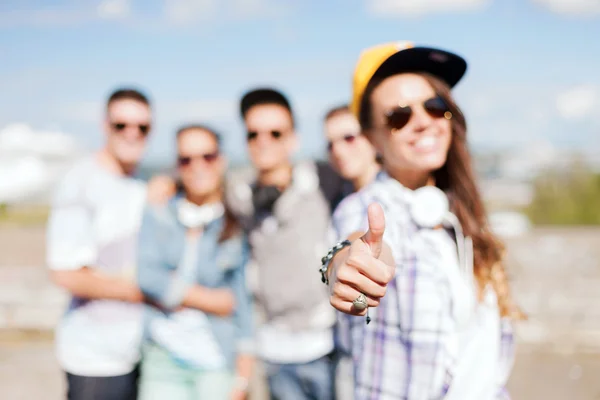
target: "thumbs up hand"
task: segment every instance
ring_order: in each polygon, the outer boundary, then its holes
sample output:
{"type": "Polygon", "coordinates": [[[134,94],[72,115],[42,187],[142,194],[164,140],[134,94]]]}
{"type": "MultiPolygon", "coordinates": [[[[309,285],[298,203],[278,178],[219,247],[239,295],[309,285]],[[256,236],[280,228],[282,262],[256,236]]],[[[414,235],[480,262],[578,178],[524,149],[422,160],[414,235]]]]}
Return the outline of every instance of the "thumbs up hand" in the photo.
{"type": "Polygon", "coordinates": [[[368,249],[373,257],[378,259],[381,255],[383,242],[383,236],[385,229],[385,217],[382,209],[380,205],[374,203],[369,206],[368,211],[368,231],[360,238],[362,242],[368,246],[368,249]]]}
{"type": "Polygon", "coordinates": [[[330,302],[333,307],[345,313],[355,315],[363,315],[367,314],[367,309],[358,309],[352,304],[361,294],[365,295],[368,307],[378,307],[381,298],[385,295],[387,284],[393,279],[395,272],[395,264],[389,246],[383,242],[383,236],[385,229],[385,218],[382,207],[376,203],[370,205],[368,209],[368,231],[363,235],[353,240],[349,249],[339,252],[332,261],[329,277],[330,287],[330,302]]]}

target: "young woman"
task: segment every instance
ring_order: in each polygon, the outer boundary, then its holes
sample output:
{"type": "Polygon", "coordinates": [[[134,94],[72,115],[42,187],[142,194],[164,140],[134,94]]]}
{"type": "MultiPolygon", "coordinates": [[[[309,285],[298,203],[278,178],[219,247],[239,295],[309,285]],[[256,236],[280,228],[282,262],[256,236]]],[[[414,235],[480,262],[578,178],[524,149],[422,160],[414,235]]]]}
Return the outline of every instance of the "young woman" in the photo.
{"type": "Polygon", "coordinates": [[[251,298],[246,290],[244,272],[248,251],[245,239],[236,223],[222,203],[222,183],[226,162],[220,151],[219,135],[205,126],[188,126],[177,132],[178,166],[182,190],[166,204],[148,206],[143,220],[139,241],[138,280],[141,290],[157,306],[148,310],[146,330],[148,341],[144,349],[141,372],[140,399],[245,399],[253,361],[252,352],[252,318],[251,298]]]}
{"type": "Polygon", "coordinates": [[[502,262],[502,247],[489,229],[480,195],[476,186],[467,145],[465,119],[452,97],[451,88],[462,78],[467,64],[461,57],[442,50],[413,46],[409,43],[392,43],[374,47],[362,53],[355,70],[352,109],[359,120],[363,132],[383,157],[383,170],[370,185],[345,199],[335,212],[334,223],[340,239],[349,239],[335,246],[324,259],[322,271],[330,286],[331,304],[349,318],[349,340],[355,367],[355,399],[440,399],[481,400],[504,399],[509,397],[504,388],[512,363],[511,319],[522,317],[510,295],[502,262]]]}

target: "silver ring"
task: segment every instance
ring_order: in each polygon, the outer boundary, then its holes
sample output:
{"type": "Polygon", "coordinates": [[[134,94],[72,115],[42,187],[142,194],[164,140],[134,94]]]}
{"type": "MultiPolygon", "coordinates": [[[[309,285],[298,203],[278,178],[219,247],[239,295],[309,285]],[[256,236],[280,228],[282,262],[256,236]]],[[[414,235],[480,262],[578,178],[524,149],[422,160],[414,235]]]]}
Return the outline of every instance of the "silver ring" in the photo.
{"type": "Polygon", "coordinates": [[[368,306],[366,297],[365,295],[361,293],[352,303],[356,310],[361,311],[365,310],[368,306]]]}

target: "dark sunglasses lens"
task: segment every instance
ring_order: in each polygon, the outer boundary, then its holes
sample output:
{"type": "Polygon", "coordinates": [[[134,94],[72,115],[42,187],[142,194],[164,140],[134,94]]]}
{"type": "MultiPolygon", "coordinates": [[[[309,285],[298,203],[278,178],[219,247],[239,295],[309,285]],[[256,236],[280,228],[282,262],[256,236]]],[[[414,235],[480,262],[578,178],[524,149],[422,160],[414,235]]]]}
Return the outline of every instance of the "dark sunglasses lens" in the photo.
{"type": "Polygon", "coordinates": [[[182,166],[186,166],[190,164],[192,160],[191,157],[178,157],[178,165],[184,167],[182,166]]]}
{"type": "Polygon", "coordinates": [[[393,110],[387,114],[389,128],[395,130],[399,130],[403,128],[409,121],[412,113],[411,107],[400,107],[393,110]]]}
{"type": "Polygon", "coordinates": [[[281,138],[282,134],[281,131],[275,130],[271,132],[272,137],[276,139],[277,139],[281,138]]]}
{"type": "Polygon", "coordinates": [[[345,135],[344,138],[343,138],[346,143],[353,143],[355,141],[356,137],[356,135],[345,135]]]}
{"type": "Polygon", "coordinates": [[[431,116],[436,118],[440,118],[444,117],[444,115],[449,109],[445,102],[440,97],[436,97],[428,100],[424,104],[424,108],[431,116]]]}
{"type": "Polygon", "coordinates": [[[258,137],[258,133],[254,131],[251,131],[247,133],[247,140],[250,141],[254,140],[258,137]]]}
{"type": "Polygon", "coordinates": [[[140,131],[143,135],[147,135],[149,133],[150,129],[150,125],[144,124],[138,126],[140,131]]]}
{"type": "Polygon", "coordinates": [[[218,158],[219,154],[218,152],[214,152],[216,153],[204,154],[203,156],[204,160],[209,163],[211,163],[215,161],[218,158]]]}

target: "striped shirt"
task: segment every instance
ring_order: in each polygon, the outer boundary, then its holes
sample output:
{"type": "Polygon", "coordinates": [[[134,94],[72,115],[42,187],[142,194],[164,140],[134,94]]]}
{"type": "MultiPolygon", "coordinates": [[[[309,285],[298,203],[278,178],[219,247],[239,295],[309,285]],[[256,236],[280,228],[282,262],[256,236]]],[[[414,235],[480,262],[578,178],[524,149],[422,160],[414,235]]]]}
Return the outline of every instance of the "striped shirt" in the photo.
{"type": "MultiPolygon", "coordinates": [[[[459,326],[453,306],[455,301],[447,273],[440,264],[444,261],[429,229],[419,228],[412,220],[410,214],[410,203],[414,192],[404,187],[382,171],[373,183],[359,192],[349,196],[338,206],[333,217],[333,223],[338,239],[344,239],[354,232],[367,230],[367,206],[375,201],[382,206],[386,217],[386,228],[383,240],[390,245],[396,265],[396,276],[388,285],[387,292],[378,307],[370,310],[371,323],[366,326],[364,317],[357,317],[344,314],[340,315],[338,343],[352,354],[355,368],[355,400],[382,400],[393,399],[424,400],[444,398],[450,389],[457,364],[460,360],[459,326]]],[[[504,388],[512,365],[514,349],[511,323],[507,320],[502,320],[498,331],[499,353],[497,358],[494,400],[510,399],[504,388]]]]}

